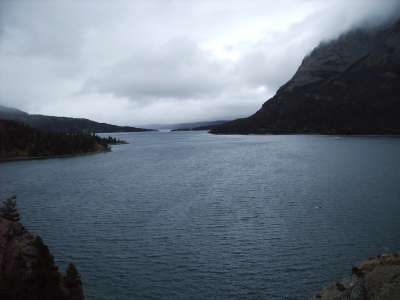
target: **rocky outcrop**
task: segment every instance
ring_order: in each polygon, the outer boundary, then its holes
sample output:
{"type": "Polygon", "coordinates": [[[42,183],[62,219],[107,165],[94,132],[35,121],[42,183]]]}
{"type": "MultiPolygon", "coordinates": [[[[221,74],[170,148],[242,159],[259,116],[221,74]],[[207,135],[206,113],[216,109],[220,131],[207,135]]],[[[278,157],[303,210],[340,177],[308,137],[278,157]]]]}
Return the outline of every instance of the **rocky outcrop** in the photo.
{"type": "Polygon", "coordinates": [[[314,300],[342,300],[346,299],[353,300],[393,300],[400,299],[400,253],[394,253],[370,258],[358,266],[352,269],[352,277],[335,283],[319,292],[319,293],[310,299],[314,300]]]}
{"type": "Polygon", "coordinates": [[[211,129],[211,133],[231,134],[295,133],[384,134],[400,134],[400,120],[398,116],[400,112],[400,21],[384,27],[366,30],[358,29],[343,35],[336,40],[323,43],[311,52],[304,60],[296,73],[291,80],[279,89],[274,97],[264,103],[260,110],[250,117],[229,122],[211,129]]]}
{"type": "Polygon", "coordinates": [[[78,273],[74,272],[74,268],[70,266],[68,270],[73,269],[66,275],[60,273],[57,268],[47,246],[43,242],[41,238],[30,233],[18,222],[11,221],[4,218],[0,217],[0,299],[9,300],[83,300],[84,296],[81,282],[78,273]]]}

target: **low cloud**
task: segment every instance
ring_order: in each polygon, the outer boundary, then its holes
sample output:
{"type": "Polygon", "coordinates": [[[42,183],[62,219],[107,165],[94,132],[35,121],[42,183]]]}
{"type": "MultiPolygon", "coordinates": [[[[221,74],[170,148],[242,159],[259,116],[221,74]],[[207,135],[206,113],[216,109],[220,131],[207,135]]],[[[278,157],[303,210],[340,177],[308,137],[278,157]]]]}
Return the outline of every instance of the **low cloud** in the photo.
{"type": "Polygon", "coordinates": [[[221,93],[230,83],[223,63],[214,59],[207,53],[201,50],[195,42],[187,38],[175,38],[158,47],[154,48],[149,47],[146,51],[140,52],[134,50],[131,56],[106,69],[102,74],[88,80],[84,85],[83,92],[97,92],[112,93],[117,96],[127,97],[137,101],[149,101],[162,98],[185,99],[203,98],[221,93]]]}
{"type": "Polygon", "coordinates": [[[322,41],[333,39],[354,27],[376,26],[399,17],[400,1],[358,0],[351,1],[293,0],[283,0],[278,3],[262,1],[170,1],[153,0],[145,1],[103,1],[89,2],[51,1],[1,1],[0,6],[0,103],[36,113],[88,117],[98,120],[122,124],[168,123],[231,118],[252,114],[283,84],[292,77],[303,57],[322,41]]]}

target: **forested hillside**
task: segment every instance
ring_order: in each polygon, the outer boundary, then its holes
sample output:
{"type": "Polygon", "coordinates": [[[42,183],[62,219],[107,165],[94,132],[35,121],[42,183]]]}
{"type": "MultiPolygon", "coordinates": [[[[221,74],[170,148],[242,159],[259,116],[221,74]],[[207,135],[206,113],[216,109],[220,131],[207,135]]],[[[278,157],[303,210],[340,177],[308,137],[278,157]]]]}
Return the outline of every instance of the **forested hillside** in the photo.
{"type": "Polygon", "coordinates": [[[109,144],[119,143],[120,141],[113,138],[102,138],[93,134],[73,133],[62,133],[48,132],[36,129],[22,123],[6,120],[0,120],[0,160],[5,160],[15,158],[21,158],[54,156],[80,154],[103,151],[109,150],[109,144]]]}

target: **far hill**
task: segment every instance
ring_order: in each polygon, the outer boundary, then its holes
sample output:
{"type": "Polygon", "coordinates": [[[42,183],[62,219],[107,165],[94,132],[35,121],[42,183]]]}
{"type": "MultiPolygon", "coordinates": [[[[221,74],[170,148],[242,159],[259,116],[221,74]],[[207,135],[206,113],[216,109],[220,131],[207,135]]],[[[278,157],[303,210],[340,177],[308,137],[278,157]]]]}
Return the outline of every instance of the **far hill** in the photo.
{"type": "Polygon", "coordinates": [[[96,122],[88,119],[80,118],[61,117],[33,114],[29,114],[20,110],[3,106],[0,105],[0,119],[17,121],[25,123],[37,129],[46,130],[56,132],[75,132],[98,133],[127,132],[134,132],[153,131],[150,129],[146,129],[127,126],[120,126],[96,122]]]}
{"type": "Polygon", "coordinates": [[[170,130],[175,131],[184,130],[182,131],[191,130],[208,130],[214,126],[222,124],[228,122],[227,120],[218,120],[214,121],[207,121],[193,122],[187,123],[165,124],[150,124],[145,126],[148,128],[164,130],[170,130]]]}
{"type": "Polygon", "coordinates": [[[209,130],[213,128],[218,125],[224,124],[225,123],[229,121],[217,120],[219,121],[200,122],[194,123],[190,123],[178,124],[176,125],[179,126],[171,131],[196,131],[209,130]]]}
{"type": "Polygon", "coordinates": [[[343,35],[336,40],[323,43],[312,51],[303,61],[293,78],[278,90],[275,96],[269,100],[252,116],[226,123],[211,129],[211,133],[224,134],[309,133],[338,134],[400,134],[400,21],[380,28],[354,30],[343,35]]]}

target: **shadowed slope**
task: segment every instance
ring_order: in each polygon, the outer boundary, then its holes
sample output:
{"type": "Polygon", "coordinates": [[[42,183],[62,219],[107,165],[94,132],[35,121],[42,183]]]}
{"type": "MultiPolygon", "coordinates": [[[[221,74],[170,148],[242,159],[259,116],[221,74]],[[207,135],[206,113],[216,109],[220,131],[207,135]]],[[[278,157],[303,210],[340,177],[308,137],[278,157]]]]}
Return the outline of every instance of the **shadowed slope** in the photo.
{"type": "Polygon", "coordinates": [[[258,112],[248,118],[240,119],[215,127],[209,132],[219,134],[250,134],[285,133],[392,134],[400,134],[400,56],[400,22],[384,28],[367,31],[358,30],[350,32],[331,42],[323,44],[313,50],[311,54],[305,58],[293,78],[286,84],[279,89],[275,96],[266,102],[258,112]]]}

